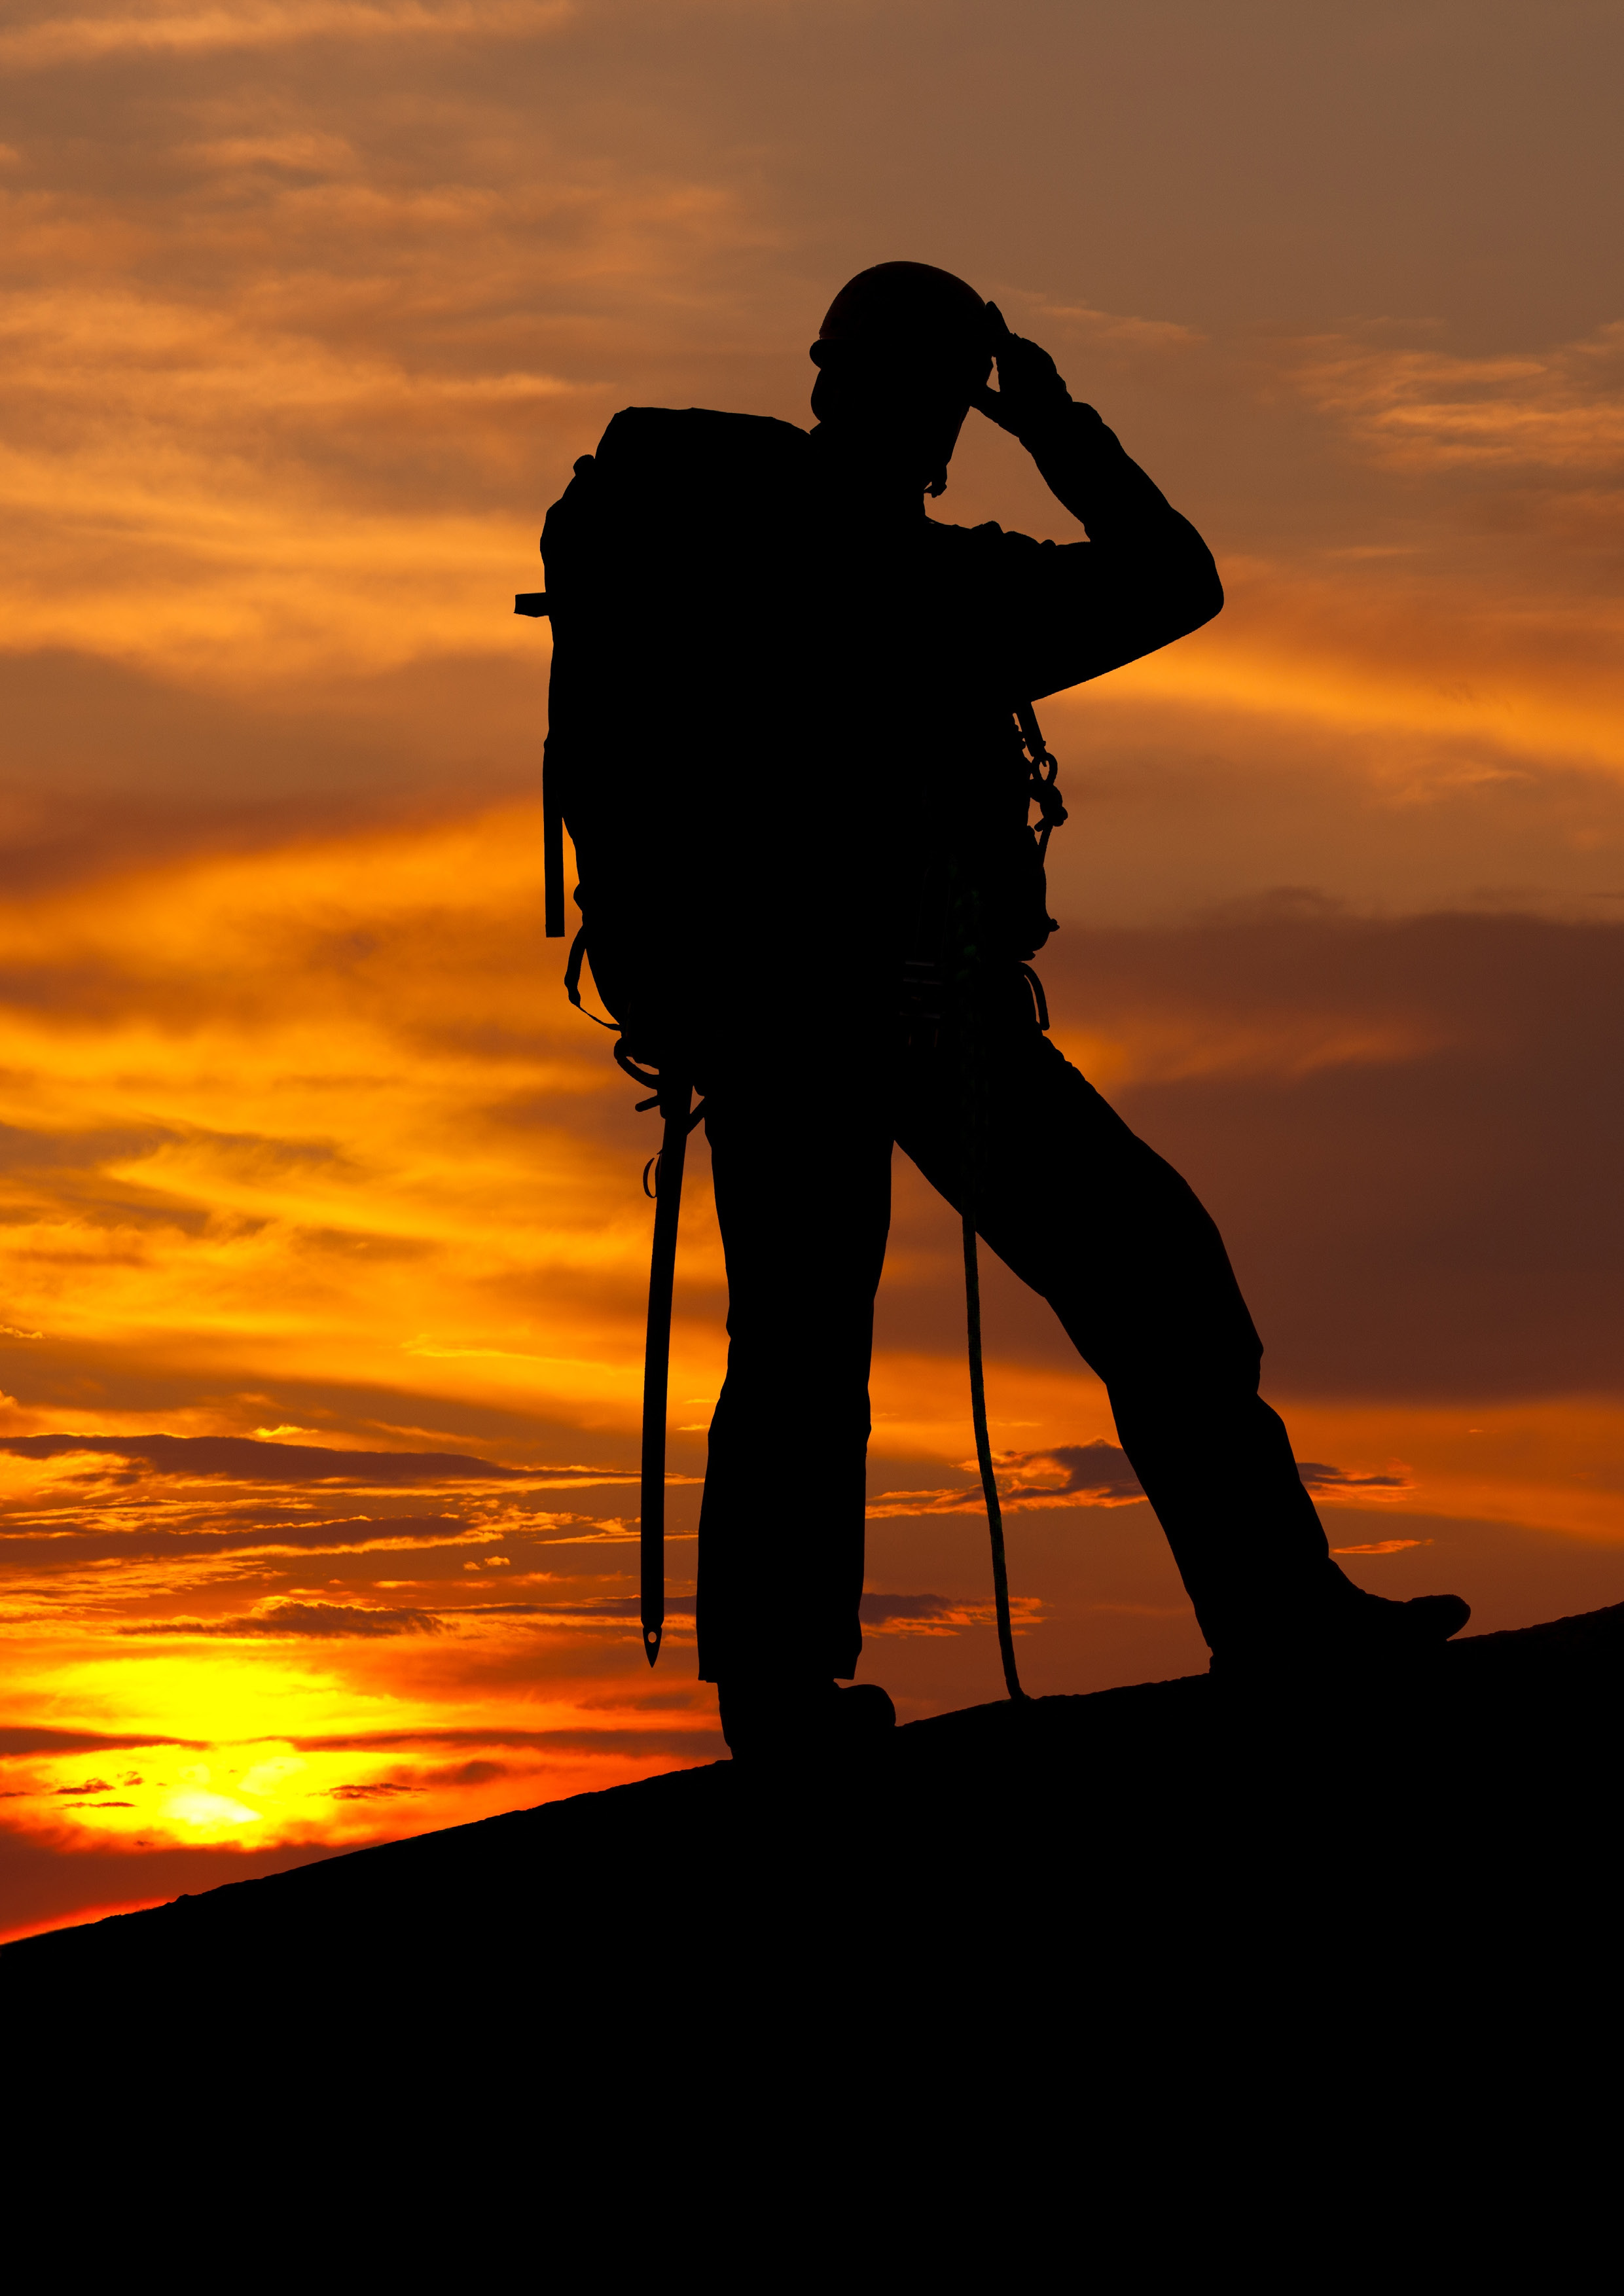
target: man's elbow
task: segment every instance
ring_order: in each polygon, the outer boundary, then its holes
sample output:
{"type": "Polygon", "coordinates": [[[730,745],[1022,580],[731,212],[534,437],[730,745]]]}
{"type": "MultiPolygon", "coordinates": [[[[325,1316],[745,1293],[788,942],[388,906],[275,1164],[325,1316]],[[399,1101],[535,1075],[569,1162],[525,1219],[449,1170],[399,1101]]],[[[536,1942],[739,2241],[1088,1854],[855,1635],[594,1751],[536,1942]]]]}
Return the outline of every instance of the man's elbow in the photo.
{"type": "Polygon", "coordinates": [[[1180,519],[1175,544],[1144,564],[1142,594],[1148,652],[1185,637],[1213,619],[1224,606],[1224,591],[1212,554],[1194,528],[1180,519]]]}
{"type": "Polygon", "coordinates": [[[1182,566],[1174,578],[1163,566],[1139,622],[1137,642],[1130,651],[1124,650],[1122,660],[1132,660],[1177,643],[1209,623],[1223,609],[1224,594],[1215,565],[1203,548],[1203,562],[1182,566]]]}
{"type": "Polygon", "coordinates": [[[1219,613],[1225,603],[1222,585],[1212,556],[1203,546],[1198,562],[1190,568],[1181,603],[1181,636],[1187,636],[1207,624],[1219,613]]]}

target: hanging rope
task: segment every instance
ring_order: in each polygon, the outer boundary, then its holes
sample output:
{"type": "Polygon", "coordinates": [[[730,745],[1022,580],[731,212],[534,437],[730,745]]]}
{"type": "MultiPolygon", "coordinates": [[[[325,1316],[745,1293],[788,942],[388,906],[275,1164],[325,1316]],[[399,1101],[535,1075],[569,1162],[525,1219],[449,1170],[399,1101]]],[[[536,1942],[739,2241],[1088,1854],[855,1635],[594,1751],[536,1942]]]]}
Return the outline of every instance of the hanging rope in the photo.
{"type": "Polygon", "coordinates": [[[981,1333],[977,1233],[972,1207],[967,1201],[963,1218],[969,1368],[974,1433],[990,1537],[997,1635],[1005,1685],[1011,1702],[1022,1702],[1026,1696],[1019,1678],[1013,1644],[1002,1513],[993,1466],[987,1414],[981,1333]]]}
{"type": "MultiPolygon", "coordinates": [[[[963,1014],[962,1079],[965,1162],[962,1224],[966,1304],[967,1345],[973,1428],[990,1541],[997,1636],[1005,1686],[1012,1703],[1026,1702],[1014,1652],[1002,1512],[994,1468],[987,1413],[980,1311],[978,1242],[974,1203],[984,1145],[986,1079],[980,1036],[981,1019],[972,1004],[963,1014]]],[[[1032,835],[1040,868],[1054,829],[1067,819],[1067,811],[1056,785],[1058,767],[1045,741],[1029,702],[1015,704],[1015,718],[1029,768],[1029,802],[1037,806],[1040,820],[1032,835]]],[[[1020,969],[1033,996],[1038,1027],[1046,1033],[1050,1020],[1041,982],[1029,963],[1022,963],[1020,969]]]]}

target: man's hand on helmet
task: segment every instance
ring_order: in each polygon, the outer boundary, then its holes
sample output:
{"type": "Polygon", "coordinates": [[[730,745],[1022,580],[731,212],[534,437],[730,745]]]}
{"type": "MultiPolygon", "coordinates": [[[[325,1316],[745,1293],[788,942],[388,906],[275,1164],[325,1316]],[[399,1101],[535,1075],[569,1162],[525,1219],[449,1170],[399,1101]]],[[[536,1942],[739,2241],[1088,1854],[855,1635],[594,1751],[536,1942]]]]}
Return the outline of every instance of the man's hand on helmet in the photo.
{"type": "Polygon", "coordinates": [[[1072,401],[1050,355],[1035,343],[1012,333],[996,305],[987,304],[991,350],[997,365],[998,389],[996,393],[983,384],[974,394],[971,404],[998,426],[1029,445],[1048,429],[1072,401]]]}

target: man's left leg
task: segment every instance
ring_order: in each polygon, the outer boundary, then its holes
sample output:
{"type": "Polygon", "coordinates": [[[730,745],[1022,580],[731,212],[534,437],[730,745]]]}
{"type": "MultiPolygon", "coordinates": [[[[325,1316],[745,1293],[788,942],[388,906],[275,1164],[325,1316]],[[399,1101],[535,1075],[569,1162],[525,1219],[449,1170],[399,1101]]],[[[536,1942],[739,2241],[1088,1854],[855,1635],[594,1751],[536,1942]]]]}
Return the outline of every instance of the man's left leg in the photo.
{"type": "Polygon", "coordinates": [[[1007,996],[981,1015],[975,1039],[913,1061],[897,1136],[930,1180],[959,1210],[972,1193],[978,1230],[1011,1268],[1049,1300],[1079,1349],[1106,1382],[1121,1442],[1162,1524],[1210,1647],[1226,1661],[1328,1643],[1394,1646],[1439,1642],[1466,1621],[1466,1605],[1445,1595],[1401,1605],[1364,1593],[1336,1566],[1298,1472],[1284,1424],[1258,1393],[1261,1347],[1216,1227],[1185,1183],[1128,1127],[1036,1027],[1024,984],[1015,980],[1007,996]]]}

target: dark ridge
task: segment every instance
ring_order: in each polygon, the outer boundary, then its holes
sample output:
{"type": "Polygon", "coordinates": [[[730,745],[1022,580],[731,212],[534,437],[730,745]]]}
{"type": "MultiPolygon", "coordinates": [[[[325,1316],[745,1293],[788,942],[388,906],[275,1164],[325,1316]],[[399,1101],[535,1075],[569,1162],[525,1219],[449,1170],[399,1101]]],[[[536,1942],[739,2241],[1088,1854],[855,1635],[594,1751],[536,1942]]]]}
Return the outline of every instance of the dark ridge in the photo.
{"type": "MultiPolygon", "coordinates": [[[[1624,1694],[1624,1603],[1603,1611],[1451,1644],[1428,1676],[1342,1685],[1298,1679],[1231,1692],[1210,1676],[962,1710],[898,1728],[880,1759],[863,1767],[801,1770],[761,1779],[723,1761],[348,1854],[156,1908],[12,1943],[0,1963],[14,1984],[19,1969],[221,1950],[262,1924],[315,1950],[387,1900],[399,1922],[443,1918],[447,1891],[474,1922],[502,1918],[504,1891],[528,1892],[570,1849],[588,1842],[602,1873],[679,1824],[689,1846],[751,1834],[780,1799],[835,1804],[911,1835],[909,1810],[938,1813],[943,1798],[1041,1792],[1061,1816],[1070,1794],[1128,1824],[1135,1797],[1154,1778],[1160,1794],[1170,1768],[1184,1775],[1185,1796],[1241,1746],[1277,1781],[1295,1775],[1305,1757],[1301,1739],[1284,1725],[1292,1715],[1312,1722],[1310,1761],[1361,1751],[1365,1786],[1380,1773],[1392,1787],[1394,1812],[1409,1805],[1400,1751],[1417,1759],[1447,1751],[1462,1791],[1484,1779],[1497,1793],[1513,1774],[1501,1767],[1513,1746],[1518,1775],[1554,1734],[1564,1740],[1567,1767],[1577,1772],[1613,1755],[1624,1694]],[[1601,1737],[1575,1743],[1566,1734],[1579,1710],[1612,1725],[1601,1737]]],[[[1305,1829],[1339,1823],[1341,1796],[1326,1792],[1298,1813],[1305,1829]]],[[[1054,1847],[1052,1828],[1038,1827],[1032,1841],[1054,1847]]],[[[581,1734],[548,1732],[547,1742],[581,1734]]]]}
{"type": "Polygon", "coordinates": [[[1477,2029],[1520,2047],[1553,1986],[1571,2003],[1614,1977],[1624,1606],[1451,1644],[1423,1674],[1355,1683],[1306,1672],[1240,1688],[1210,1676],[960,1710],[905,1726],[867,1763],[751,1770],[724,1761],[353,1853],[12,1945],[0,1953],[0,2005],[17,2083],[83,2087],[111,2064],[168,2066],[225,2112],[291,2082],[321,2114],[365,2103],[381,2128],[423,2110],[425,2062],[476,2095],[521,2080],[531,2110],[577,2133],[588,2094],[612,2117],[648,2058],[668,2078],[775,2079],[796,2060],[822,2070],[879,2057],[905,2087],[926,2060],[1029,2084],[1062,2077],[1072,2061],[1130,2083],[1163,2061],[1190,2060],[1191,2076],[1268,2043],[1319,2052],[1315,2078],[1374,2047],[1463,2050],[1477,2029]]]}

